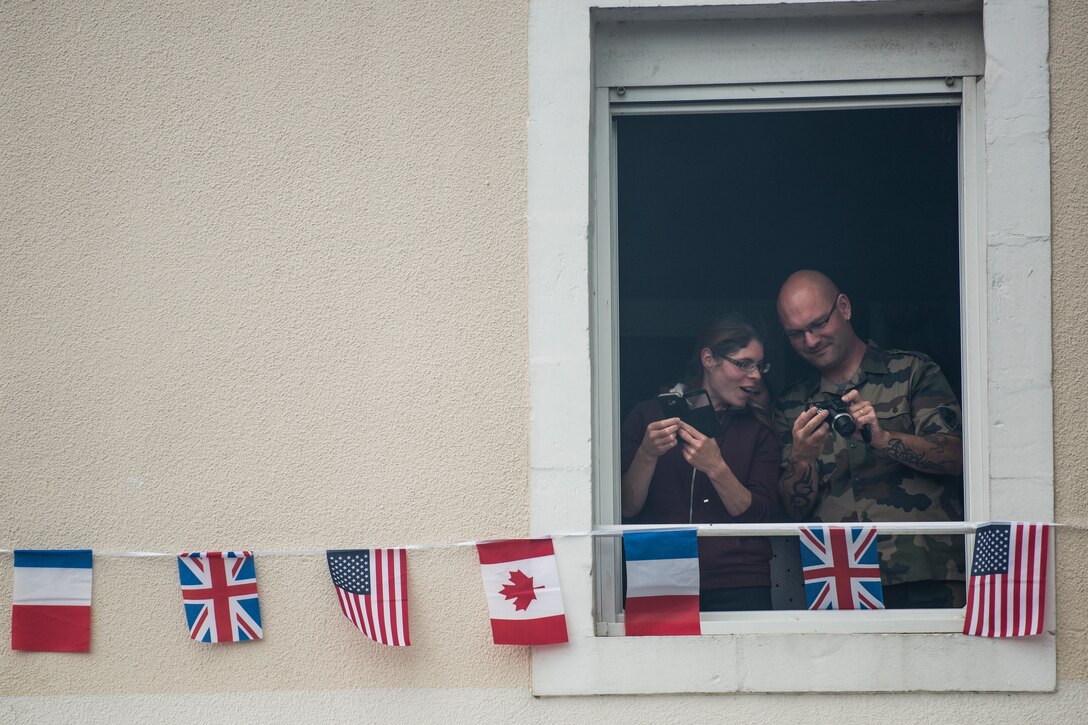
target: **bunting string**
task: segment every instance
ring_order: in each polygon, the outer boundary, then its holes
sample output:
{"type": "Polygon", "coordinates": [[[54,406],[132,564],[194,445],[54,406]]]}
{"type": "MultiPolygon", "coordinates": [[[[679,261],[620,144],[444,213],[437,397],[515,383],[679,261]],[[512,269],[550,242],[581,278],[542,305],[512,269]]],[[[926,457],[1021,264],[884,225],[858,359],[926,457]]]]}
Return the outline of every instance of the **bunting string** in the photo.
{"type": "MultiPolygon", "coordinates": [[[[479,559],[494,644],[535,645],[569,642],[554,543],[556,539],[623,537],[627,579],[623,619],[624,635],[701,635],[698,536],[799,537],[801,585],[808,609],[886,609],[877,551],[878,535],[971,535],[974,555],[967,582],[964,634],[986,637],[1029,637],[1044,632],[1050,528],[1088,529],[1085,523],[948,522],[841,522],[816,525],[798,523],[600,525],[591,530],[549,533],[530,537],[411,544],[395,548],[222,550],[175,552],[74,549],[0,549],[0,554],[13,554],[12,650],[86,653],[90,650],[93,558],[175,558],[182,606],[190,638],[203,643],[230,643],[264,639],[255,557],[320,557],[326,560],[341,612],[365,636],[382,645],[400,647],[411,645],[408,611],[408,552],[473,546],[479,559]]],[[[768,600],[757,608],[794,609],[774,602],[767,587],[768,600]]],[[[956,595],[948,585],[944,607],[956,595]]],[[[907,601],[896,591],[893,607],[907,601]]]]}
{"type": "MultiPolygon", "coordinates": [[[[533,535],[526,538],[543,539],[618,537],[630,531],[663,531],[696,529],[700,536],[797,536],[801,527],[812,526],[811,522],[797,523],[725,524],[656,524],[634,525],[603,525],[596,529],[533,535]]],[[[989,522],[955,522],[922,523],[914,522],[873,522],[883,534],[973,534],[975,530],[989,522]]],[[[445,543],[420,543],[389,547],[408,550],[432,550],[462,547],[472,547],[519,537],[501,537],[445,543]]],[[[93,551],[94,558],[148,558],[177,557],[180,552],[136,551],[93,551]]],[[[252,550],[253,555],[262,557],[295,556],[325,556],[328,549],[280,549],[252,550]]],[[[1047,523],[1056,529],[1088,530],[1088,522],[1047,523]]],[[[834,529],[856,527],[859,522],[830,522],[818,524],[834,529]]],[[[14,549],[0,548],[0,554],[12,554],[14,549]]]]}

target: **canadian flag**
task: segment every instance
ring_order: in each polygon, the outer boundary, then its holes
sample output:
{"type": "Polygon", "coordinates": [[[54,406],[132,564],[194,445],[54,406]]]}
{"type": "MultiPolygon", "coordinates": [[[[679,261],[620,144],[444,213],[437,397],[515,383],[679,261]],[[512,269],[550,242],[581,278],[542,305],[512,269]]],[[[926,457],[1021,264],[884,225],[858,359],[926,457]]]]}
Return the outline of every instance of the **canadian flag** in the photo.
{"type": "Polygon", "coordinates": [[[568,641],[564,612],[553,545],[551,539],[524,539],[489,542],[477,544],[485,592],[488,601],[494,644],[537,645],[564,643],[568,641]]]}

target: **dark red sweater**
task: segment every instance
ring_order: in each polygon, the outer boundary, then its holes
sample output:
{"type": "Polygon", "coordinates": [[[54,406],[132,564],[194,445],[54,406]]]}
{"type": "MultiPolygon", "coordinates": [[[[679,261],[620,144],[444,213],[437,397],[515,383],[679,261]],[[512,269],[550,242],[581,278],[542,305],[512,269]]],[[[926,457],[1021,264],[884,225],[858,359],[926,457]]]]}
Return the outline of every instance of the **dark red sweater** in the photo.
{"type": "MultiPolygon", "coordinates": [[[[757,420],[750,410],[725,411],[721,416],[724,432],[717,440],[724,460],[738,479],[752,493],[752,503],[746,511],[735,517],[729,514],[707,476],[701,472],[696,473],[694,484],[694,503],[689,521],[692,468],[683,458],[680,445],[671,449],[658,459],[645,504],[637,515],[623,520],[625,524],[682,523],[748,523],[780,521],[777,490],[780,461],[780,445],[772,430],[757,420]]],[[[770,542],[764,537],[700,537],[698,541],[701,588],[770,586],[769,563],[771,556],[770,542]]],[[[624,473],[632,463],[648,424],[663,417],[656,399],[640,402],[623,423],[621,434],[621,469],[624,473]]]]}

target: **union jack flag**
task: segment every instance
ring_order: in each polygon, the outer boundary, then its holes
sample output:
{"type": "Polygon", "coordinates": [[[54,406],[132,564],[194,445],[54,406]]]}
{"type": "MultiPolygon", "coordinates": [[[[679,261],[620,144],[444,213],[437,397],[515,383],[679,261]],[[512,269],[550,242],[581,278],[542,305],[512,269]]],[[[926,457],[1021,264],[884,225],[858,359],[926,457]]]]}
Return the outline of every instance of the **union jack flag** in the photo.
{"type": "Polygon", "coordinates": [[[809,609],[884,609],[884,605],[876,547],[876,527],[871,525],[852,527],[800,527],[801,557],[806,597],[809,609]]]}
{"type": "Polygon", "coordinates": [[[232,552],[200,552],[179,554],[178,565],[185,614],[192,639],[209,643],[222,643],[255,640],[263,638],[253,555],[249,551],[232,552]]]}

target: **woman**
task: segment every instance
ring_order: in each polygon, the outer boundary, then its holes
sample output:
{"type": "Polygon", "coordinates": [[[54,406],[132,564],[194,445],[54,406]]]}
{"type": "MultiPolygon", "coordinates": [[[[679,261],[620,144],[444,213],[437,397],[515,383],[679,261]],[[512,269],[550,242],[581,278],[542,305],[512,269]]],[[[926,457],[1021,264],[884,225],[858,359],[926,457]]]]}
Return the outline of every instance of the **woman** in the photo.
{"type": "MultiPolygon", "coordinates": [[[[766,395],[762,374],[767,372],[761,333],[750,321],[738,314],[727,314],[710,326],[698,340],[684,385],[685,389],[705,388],[724,429],[718,438],[709,438],[678,418],[664,418],[656,398],[638,404],[623,424],[621,439],[621,498],[624,524],[674,523],[749,523],[779,520],[777,485],[781,448],[760,403],[766,395]]],[[[769,563],[772,550],[766,537],[700,537],[698,541],[701,583],[700,609],[704,611],[762,610],[771,608],[769,563]]]]}

